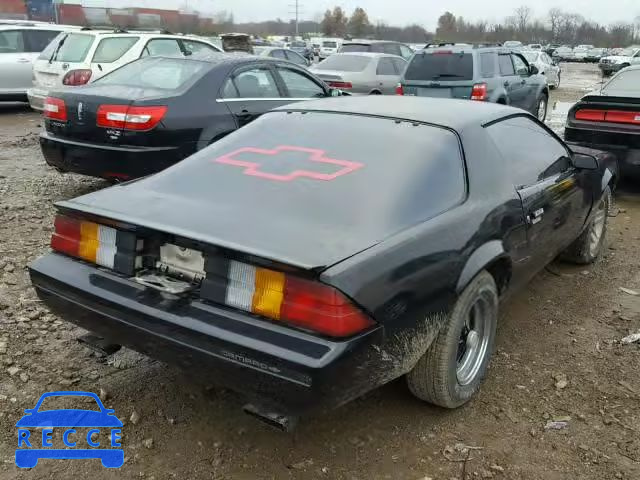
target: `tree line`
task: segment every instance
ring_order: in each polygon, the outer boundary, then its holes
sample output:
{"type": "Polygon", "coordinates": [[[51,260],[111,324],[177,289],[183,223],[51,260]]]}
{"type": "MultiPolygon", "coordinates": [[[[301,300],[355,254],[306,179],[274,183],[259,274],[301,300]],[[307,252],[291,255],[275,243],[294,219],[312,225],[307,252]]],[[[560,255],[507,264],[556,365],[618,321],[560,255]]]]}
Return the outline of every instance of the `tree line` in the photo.
{"type": "MultiPolygon", "coordinates": [[[[640,43],[640,14],[634,20],[606,25],[586,19],[582,15],[553,7],[542,19],[534,17],[532,9],[526,5],[516,8],[512,15],[508,16],[501,22],[492,23],[484,20],[468,21],[462,16],[457,16],[447,10],[438,19],[436,32],[431,32],[418,23],[412,24],[404,27],[392,26],[383,21],[371,22],[365,9],[358,7],[350,14],[337,5],[312,20],[299,22],[299,30],[303,37],[321,33],[328,37],[353,38],[372,38],[413,43],[444,42],[502,42],[508,40],[517,40],[528,43],[591,44],[604,47],[621,47],[640,43]]],[[[259,36],[276,35],[292,35],[295,31],[294,22],[279,19],[261,22],[247,23],[235,23],[231,13],[222,12],[214,18],[215,29],[218,33],[239,31],[259,36]]]]}

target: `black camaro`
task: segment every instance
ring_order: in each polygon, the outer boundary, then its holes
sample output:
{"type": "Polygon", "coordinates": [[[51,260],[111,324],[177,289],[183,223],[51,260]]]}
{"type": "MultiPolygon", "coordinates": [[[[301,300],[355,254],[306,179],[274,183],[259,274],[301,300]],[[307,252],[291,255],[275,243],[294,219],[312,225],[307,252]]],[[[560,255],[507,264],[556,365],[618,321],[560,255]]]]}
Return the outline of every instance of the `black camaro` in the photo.
{"type": "Polygon", "coordinates": [[[339,91],[331,89],[307,70],[285,60],[220,54],[200,59],[146,57],[124,66],[87,86],[50,92],[44,106],[45,130],[39,139],[46,162],[62,171],[118,180],[125,180],[158,172],[216,141],[273,108],[301,100],[339,95],[339,91]]]}
{"type": "Polygon", "coordinates": [[[612,152],[616,155],[622,174],[636,177],[640,177],[640,65],[624,68],[613,77],[598,91],[589,93],[572,107],[568,114],[567,123],[565,130],[565,140],[578,144],[612,152]]]}
{"type": "Polygon", "coordinates": [[[50,253],[30,264],[31,278],[39,296],[53,311],[105,339],[178,364],[194,374],[245,394],[253,413],[285,427],[292,417],[320,408],[337,406],[404,374],[414,395],[434,404],[452,408],[466,403],[479,387],[494,347],[500,297],[528,280],[559,254],[582,264],[597,259],[605,238],[611,173],[599,158],[570,148],[533,116],[511,107],[452,100],[402,97],[354,97],[299,103],[280,108],[161,173],[59,203],[50,253]]]}

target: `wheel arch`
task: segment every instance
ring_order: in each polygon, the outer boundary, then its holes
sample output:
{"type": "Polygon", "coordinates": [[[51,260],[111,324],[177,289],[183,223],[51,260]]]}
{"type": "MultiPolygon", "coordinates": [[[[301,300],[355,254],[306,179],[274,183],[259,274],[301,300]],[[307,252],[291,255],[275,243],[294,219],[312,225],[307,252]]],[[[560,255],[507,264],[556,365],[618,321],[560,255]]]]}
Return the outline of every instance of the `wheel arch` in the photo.
{"type": "Polygon", "coordinates": [[[458,279],[455,291],[459,294],[480,271],[486,270],[493,276],[500,294],[505,292],[510,282],[512,273],[512,265],[511,260],[507,254],[501,241],[499,240],[493,240],[484,244],[474,251],[468,259],[458,279]]]}

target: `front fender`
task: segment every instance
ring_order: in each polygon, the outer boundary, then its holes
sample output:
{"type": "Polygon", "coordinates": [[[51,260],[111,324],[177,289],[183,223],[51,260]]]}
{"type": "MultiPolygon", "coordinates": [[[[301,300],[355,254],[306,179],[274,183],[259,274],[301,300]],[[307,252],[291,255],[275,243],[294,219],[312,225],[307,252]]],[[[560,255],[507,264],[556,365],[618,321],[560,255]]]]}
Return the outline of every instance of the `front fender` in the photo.
{"type": "Polygon", "coordinates": [[[504,258],[506,254],[502,241],[498,240],[491,240],[474,251],[468,259],[459,277],[455,291],[459,294],[479,272],[499,258],[504,258]]]}

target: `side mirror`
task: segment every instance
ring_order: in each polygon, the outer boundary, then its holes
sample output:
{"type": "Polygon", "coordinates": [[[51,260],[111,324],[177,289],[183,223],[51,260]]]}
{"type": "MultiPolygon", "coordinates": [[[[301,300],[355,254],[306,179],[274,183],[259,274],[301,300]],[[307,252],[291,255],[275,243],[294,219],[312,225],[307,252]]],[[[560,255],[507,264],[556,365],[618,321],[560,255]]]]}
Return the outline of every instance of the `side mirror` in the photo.
{"type": "Polygon", "coordinates": [[[331,97],[337,97],[342,96],[342,91],[338,89],[334,88],[330,88],[329,92],[331,97]]]}
{"type": "Polygon", "coordinates": [[[572,158],[572,162],[575,168],[583,170],[594,170],[598,169],[598,162],[596,158],[590,155],[578,153],[573,153],[572,158]]]}
{"type": "Polygon", "coordinates": [[[539,72],[538,68],[534,65],[529,65],[529,74],[532,75],[538,74],[539,72]]]}

